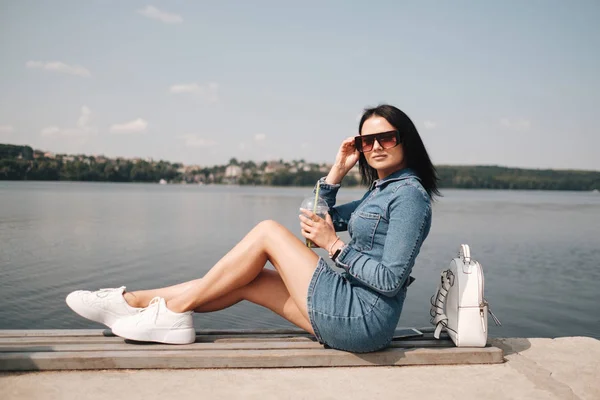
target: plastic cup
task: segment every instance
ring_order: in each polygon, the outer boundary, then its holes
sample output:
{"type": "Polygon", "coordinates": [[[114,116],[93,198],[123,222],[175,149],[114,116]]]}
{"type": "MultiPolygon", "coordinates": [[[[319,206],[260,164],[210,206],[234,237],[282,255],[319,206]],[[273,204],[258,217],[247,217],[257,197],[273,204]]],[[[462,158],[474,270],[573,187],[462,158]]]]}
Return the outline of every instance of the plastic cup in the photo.
{"type": "MultiPolygon", "coordinates": [[[[325,219],[326,216],[329,210],[329,208],[325,200],[319,197],[318,197],[315,205],[315,197],[311,196],[304,199],[301,204],[300,209],[304,209],[312,211],[316,214],[321,218],[325,219]]],[[[314,243],[309,239],[306,239],[306,246],[310,248],[316,247],[314,243]]]]}

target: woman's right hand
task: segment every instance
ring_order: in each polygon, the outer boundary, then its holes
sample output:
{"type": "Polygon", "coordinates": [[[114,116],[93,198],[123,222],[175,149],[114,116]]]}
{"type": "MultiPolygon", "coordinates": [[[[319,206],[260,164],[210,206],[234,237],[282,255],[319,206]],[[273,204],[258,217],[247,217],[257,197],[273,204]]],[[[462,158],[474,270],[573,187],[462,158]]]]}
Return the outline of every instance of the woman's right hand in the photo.
{"type": "Polygon", "coordinates": [[[328,183],[339,183],[344,176],[352,169],[359,159],[359,153],[356,149],[354,142],[354,137],[349,137],[343,141],[338,151],[335,162],[327,179],[328,183]]]}

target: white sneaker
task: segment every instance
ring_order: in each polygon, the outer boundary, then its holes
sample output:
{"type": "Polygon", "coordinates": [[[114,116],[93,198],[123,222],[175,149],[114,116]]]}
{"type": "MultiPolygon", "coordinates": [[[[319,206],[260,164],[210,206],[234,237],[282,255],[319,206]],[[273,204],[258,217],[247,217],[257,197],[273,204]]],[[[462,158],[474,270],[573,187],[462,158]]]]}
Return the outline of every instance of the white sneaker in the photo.
{"type": "Polygon", "coordinates": [[[148,307],[144,309],[135,315],[119,319],[112,327],[112,332],[116,335],[130,340],[156,342],[171,344],[187,344],[195,342],[195,330],[193,324],[192,311],[177,313],[168,309],[164,299],[160,297],[155,297],[150,303],[148,307]]]}
{"type": "Polygon", "coordinates": [[[129,305],[124,299],[123,294],[126,288],[123,286],[118,288],[101,289],[93,292],[84,290],[75,291],[69,294],[66,298],[66,302],[69,307],[78,314],[83,317],[103,324],[111,328],[117,319],[137,314],[143,308],[136,308],[129,305]]]}

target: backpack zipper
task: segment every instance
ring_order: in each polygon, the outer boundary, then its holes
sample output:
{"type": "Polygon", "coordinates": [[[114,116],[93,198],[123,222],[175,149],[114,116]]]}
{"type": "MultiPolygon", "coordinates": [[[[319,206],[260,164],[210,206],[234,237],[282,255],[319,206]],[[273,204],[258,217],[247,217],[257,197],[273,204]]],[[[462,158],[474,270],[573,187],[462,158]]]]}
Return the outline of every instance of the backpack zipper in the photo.
{"type": "Polygon", "coordinates": [[[482,270],[481,265],[475,260],[475,266],[478,271],[478,275],[479,287],[478,296],[480,312],[480,320],[483,332],[486,333],[485,314],[485,308],[486,304],[485,300],[483,296],[484,288],[484,282],[482,270]]]}
{"type": "Polygon", "coordinates": [[[486,299],[483,297],[484,289],[484,282],[482,268],[480,264],[477,261],[476,263],[479,268],[479,275],[480,287],[481,289],[479,293],[480,303],[480,311],[481,321],[484,332],[485,332],[485,325],[484,318],[485,308],[487,305],[488,312],[491,316],[494,322],[497,326],[501,326],[500,320],[496,317],[492,311],[490,306],[486,299]]]}

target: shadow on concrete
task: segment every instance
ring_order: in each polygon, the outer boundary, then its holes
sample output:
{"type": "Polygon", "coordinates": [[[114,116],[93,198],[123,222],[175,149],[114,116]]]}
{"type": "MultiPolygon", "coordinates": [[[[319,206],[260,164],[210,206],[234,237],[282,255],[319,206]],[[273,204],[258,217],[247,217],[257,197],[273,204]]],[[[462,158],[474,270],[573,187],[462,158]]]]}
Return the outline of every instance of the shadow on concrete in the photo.
{"type": "Polygon", "coordinates": [[[505,357],[509,355],[519,353],[528,349],[532,346],[529,340],[525,338],[510,338],[506,339],[502,338],[489,339],[489,343],[493,346],[500,348],[503,352],[505,357]]]}
{"type": "Polygon", "coordinates": [[[49,346],[27,346],[27,349],[19,348],[8,348],[0,347],[0,373],[8,373],[12,376],[34,372],[43,370],[31,356],[32,353],[51,352],[55,351],[49,346]]]}
{"type": "Polygon", "coordinates": [[[357,357],[375,366],[387,366],[394,365],[398,364],[400,360],[406,358],[406,352],[415,349],[405,349],[391,348],[387,348],[376,352],[368,353],[354,353],[357,357]]]}

